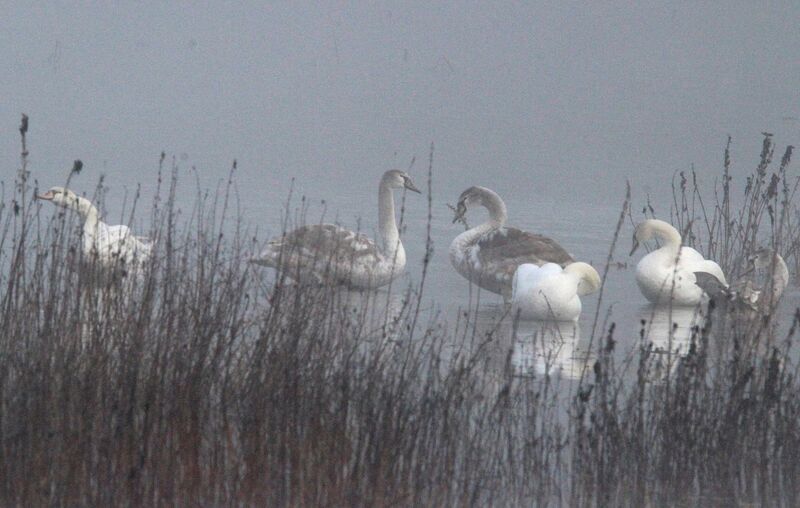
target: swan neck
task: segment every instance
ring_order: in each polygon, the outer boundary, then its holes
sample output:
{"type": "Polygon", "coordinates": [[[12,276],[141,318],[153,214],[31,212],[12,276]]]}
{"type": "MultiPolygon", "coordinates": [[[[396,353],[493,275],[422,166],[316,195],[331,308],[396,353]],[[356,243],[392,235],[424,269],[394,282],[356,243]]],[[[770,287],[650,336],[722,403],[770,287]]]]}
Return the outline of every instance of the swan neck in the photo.
{"type": "Polygon", "coordinates": [[[502,222],[495,221],[491,219],[460,234],[455,241],[462,245],[470,245],[485,235],[495,230],[499,229],[503,226],[502,222]]]}
{"type": "Polygon", "coordinates": [[[654,226],[653,234],[663,243],[662,249],[667,249],[676,253],[676,255],[681,246],[682,242],[681,236],[677,229],[671,225],[666,223],[660,223],[654,226]]]}
{"type": "Polygon", "coordinates": [[[497,194],[487,189],[483,199],[482,204],[487,210],[489,214],[489,218],[483,223],[471,229],[464,233],[470,239],[479,237],[492,231],[502,228],[507,221],[507,209],[505,204],[497,194]]]}
{"type": "Polygon", "coordinates": [[[599,275],[594,268],[581,262],[569,264],[564,271],[572,277],[578,296],[583,296],[591,294],[599,290],[600,283],[599,275]]]}
{"type": "Polygon", "coordinates": [[[94,246],[95,240],[97,236],[97,226],[100,222],[99,213],[91,201],[83,197],[78,197],[72,207],[83,220],[83,226],[84,244],[87,246],[94,246]]]}
{"type": "Polygon", "coordinates": [[[77,213],[81,216],[84,221],[84,231],[92,231],[96,230],[99,219],[99,214],[97,208],[89,201],[83,197],[79,197],[75,206],[77,213]]]}
{"type": "Polygon", "coordinates": [[[498,227],[502,226],[506,223],[508,214],[506,206],[502,199],[494,192],[488,194],[484,203],[485,208],[489,211],[489,222],[497,223],[498,227]]]}
{"type": "Polygon", "coordinates": [[[393,256],[402,247],[396,222],[394,199],[392,189],[382,181],[379,187],[379,197],[378,201],[379,207],[379,230],[383,244],[383,253],[387,256],[393,256]]]}

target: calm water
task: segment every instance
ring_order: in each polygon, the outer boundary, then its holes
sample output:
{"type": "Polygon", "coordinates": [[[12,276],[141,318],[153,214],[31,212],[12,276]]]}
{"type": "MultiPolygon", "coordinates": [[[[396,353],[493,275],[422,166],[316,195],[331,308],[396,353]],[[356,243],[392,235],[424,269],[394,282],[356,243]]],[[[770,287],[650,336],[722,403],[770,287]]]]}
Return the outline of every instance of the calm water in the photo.
{"type": "MultiPolygon", "coordinates": [[[[474,289],[450,265],[448,250],[451,240],[464,229],[461,224],[452,224],[452,212],[446,205],[455,203],[462,190],[446,170],[434,174],[431,231],[434,249],[424,291],[425,312],[445,322],[451,330],[464,325],[463,312],[472,312],[467,336],[481,338],[491,331],[496,339],[493,344],[495,370],[502,369],[508,350],[513,348],[512,361],[519,374],[540,374],[548,370],[568,379],[579,378],[582,367],[611,323],[615,323],[618,357],[622,358],[638,344],[644,319],[648,341],[664,351],[686,346],[692,325],[698,322],[693,309],[659,309],[647,304],[634,281],[634,264],[643,255],[640,251],[632,258],[628,257],[633,229],[627,217],[619,237],[598,314],[598,294],[582,297],[583,311],[578,324],[521,321],[514,335],[511,318],[499,295],[474,289]],[[668,333],[674,324],[678,327],[674,335],[668,333]]],[[[376,170],[374,181],[352,181],[346,178],[298,179],[293,182],[276,182],[255,172],[240,169],[235,176],[234,186],[243,223],[261,242],[280,233],[289,190],[293,189],[290,212],[307,206],[307,223],[317,223],[321,217],[327,222],[336,222],[375,237],[377,224],[377,182],[382,172],[376,170]],[[247,203],[241,195],[251,195],[254,188],[260,198],[247,203]]],[[[567,191],[561,195],[540,193],[534,189],[516,188],[509,182],[495,182],[489,173],[469,183],[510,190],[502,194],[509,210],[509,225],[550,236],[572,253],[576,260],[589,262],[602,274],[622,205],[622,193],[599,196],[592,200],[575,199],[567,191]]],[[[404,209],[402,239],[407,252],[407,268],[396,288],[419,284],[426,236],[427,196],[407,193],[404,209]]],[[[126,222],[122,217],[124,206],[130,207],[130,194],[140,183],[145,205],[155,192],[155,180],[139,180],[137,175],[124,175],[121,185],[111,175],[105,182],[111,190],[104,206],[108,223],[126,222]]],[[[181,166],[178,201],[187,216],[196,196],[196,189],[190,184],[194,170],[181,166]]],[[[791,285],[782,299],[783,329],[788,328],[792,309],[800,304],[800,291],[791,285]]],[[[96,183],[79,175],[70,186],[89,193],[96,183]]],[[[471,227],[487,218],[482,208],[469,211],[468,218],[471,227]]],[[[412,168],[409,172],[424,192],[426,177],[421,169],[412,168]]],[[[274,276],[274,269],[257,267],[256,272],[267,281],[274,276]]],[[[140,205],[139,228],[147,223],[147,210],[140,205]]],[[[55,209],[45,203],[44,216],[50,216],[55,209]]],[[[401,205],[402,193],[396,194],[398,213],[401,205]]],[[[385,298],[386,290],[379,290],[378,300],[385,298]]],[[[395,295],[392,303],[399,305],[395,295]]]]}
{"type": "MultiPolygon", "coordinates": [[[[243,219],[262,240],[280,232],[280,219],[293,177],[296,195],[309,197],[309,220],[316,221],[325,209],[327,220],[374,233],[377,214],[377,180],[387,168],[407,169],[423,189],[430,142],[436,143],[432,234],[435,248],[425,292],[430,308],[452,323],[469,302],[467,284],[450,266],[446,249],[461,227],[450,223],[449,204],[470,184],[495,189],[507,202],[511,225],[553,237],[578,258],[603,269],[627,180],[631,180],[635,212],[650,198],[659,217],[668,217],[672,175],[696,167],[707,194],[720,176],[725,139],[732,134],[733,175],[739,190],[757,161],[764,129],[775,134],[776,156],[799,139],[800,39],[790,8],[768,9],[747,2],[729,6],[651,3],[541,6],[534,2],[466,5],[407,1],[397,5],[328,3],[315,6],[239,2],[194,9],[182,6],[12,6],[0,18],[0,97],[0,179],[9,185],[20,154],[16,127],[21,111],[30,115],[30,171],[43,188],[62,184],[74,158],[82,158],[85,170],[70,185],[89,196],[102,173],[109,191],[105,205],[109,222],[120,223],[124,203],[140,186],[144,205],[152,199],[162,149],[178,164],[181,183],[177,201],[188,211],[196,196],[195,182],[212,190],[225,179],[233,158],[239,162],[234,186],[243,219]]],[[[627,266],[610,272],[600,315],[617,323],[620,343],[630,346],[637,340],[640,319],[651,315],[635,285],[629,258],[630,224],[625,225],[614,260],[627,266]]],[[[408,282],[419,276],[425,240],[426,199],[409,195],[403,239],[408,255],[408,282]]],[[[483,293],[480,321],[489,330],[502,312],[498,296],[483,293]]],[[[585,297],[578,346],[591,337],[597,297],[585,297]]],[[[793,306],[799,297],[790,287],[784,306],[793,306]]],[[[475,225],[483,218],[478,212],[468,218],[475,225]]]]}
{"type": "MultiPolygon", "coordinates": [[[[516,342],[512,342],[512,322],[500,296],[482,290],[479,303],[474,288],[470,294],[469,283],[450,266],[448,251],[451,240],[463,230],[463,226],[451,223],[452,215],[446,203],[454,204],[461,189],[452,189],[447,196],[441,196],[447,183],[435,180],[433,206],[432,234],[434,251],[425,288],[430,310],[439,312],[442,319],[453,325],[464,311],[478,309],[474,330],[478,336],[491,332],[499,338],[496,342],[497,369],[501,367],[508,349],[513,345],[513,362],[519,373],[542,373],[546,370],[557,371],[563,378],[574,379],[581,375],[581,367],[611,323],[616,325],[615,338],[618,342],[618,358],[622,359],[639,343],[644,319],[646,338],[658,349],[665,351],[683,349],[688,345],[692,326],[700,323],[695,309],[679,308],[668,309],[651,306],[640,293],[634,278],[634,268],[642,252],[629,257],[633,227],[626,219],[614,252],[596,324],[595,319],[598,308],[598,294],[582,298],[583,310],[578,324],[521,321],[516,331],[516,342]],[[594,325],[596,338],[591,339],[594,325]],[[673,335],[668,332],[676,326],[673,335]]],[[[602,274],[622,206],[620,196],[603,196],[592,202],[570,199],[570,195],[531,197],[522,190],[503,196],[510,211],[509,224],[531,231],[549,235],[560,243],[579,260],[590,262],[602,274]]],[[[406,202],[405,231],[403,239],[408,255],[406,282],[418,282],[424,249],[427,206],[425,197],[409,193],[406,202]]],[[[339,218],[353,217],[347,223],[354,225],[361,207],[377,209],[377,199],[368,195],[359,200],[356,190],[350,189],[339,194],[341,204],[339,218]]],[[[800,305],[800,292],[793,285],[783,294],[781,313],[782,330],[787,330],[791,319],[791,310],[800,305]]],[[[361,220],[362,227],[374,234],[376,211],[361,220]]],[[[469,222],[472,227],[486,218],[481,209],[469,213],[469,222]]],[[[489,178],[473,183],[492,186],[489,178]]]]}

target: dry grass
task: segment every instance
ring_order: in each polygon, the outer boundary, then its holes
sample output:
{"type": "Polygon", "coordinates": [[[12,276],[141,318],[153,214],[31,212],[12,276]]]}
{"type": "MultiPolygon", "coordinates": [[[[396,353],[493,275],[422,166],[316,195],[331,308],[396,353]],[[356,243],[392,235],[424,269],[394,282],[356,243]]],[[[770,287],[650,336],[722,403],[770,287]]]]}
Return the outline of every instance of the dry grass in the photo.
{"type": "MultiPolygon", "coordinates": [[[[370,293],[295,284],[280,277],[265,287],[244,259],[252,247],[242,221],[230,213],[229,191],[199,196],[192,213],[179,221],[174,202],[176,173],[164,167],[164,185],[151,207],[151,236],[157,240],[153,260],[143,277],[121,285],[82,256],[74,216],[43,211],[33,203],[25,156],[13,189],[6,189],[0,214],[0,326],[0,505],[256,505],[260,506],[625,505],[729,505],[741,502],[797,505],[800,446],[800,383],[792,340],[777,334],[771,308],[746,320],[714,310],[694,336],[691,347],[667,377],[646,337],[642,337],[631,365],[615,365],[613,328],[597,341],[596,358],[573,398],[567,400],[556,376],[518,376],[510,364],[512,341],[471,334],[470,315],[449,331],[421,309],[425,277],[417,286],[370,293]],[[487,369],[487,358],[499,349],[509,353],[501,369],[487,369]]],[[[712,241],[702,247],[733,270],[749,244],[765,238],[796,261],[797,214],[786,172],[788,155],[778,171],[777,198],[767,180],[768,163],[757,168],[745,209],[730,210],[724,194],[692,228],[707,227],[712,241]],[[765,217],[775,218],[764,236],[765,217]]],[[[689,218],[678,193],[679,222],[689,218]]]]}

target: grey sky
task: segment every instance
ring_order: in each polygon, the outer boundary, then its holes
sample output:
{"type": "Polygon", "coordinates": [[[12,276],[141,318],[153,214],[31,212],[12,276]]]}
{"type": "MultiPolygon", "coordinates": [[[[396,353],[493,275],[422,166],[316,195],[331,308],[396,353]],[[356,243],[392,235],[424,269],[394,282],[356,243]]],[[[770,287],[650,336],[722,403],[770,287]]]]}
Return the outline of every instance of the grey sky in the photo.
{"type": "Polygon", "coordinates": [[[113,189],[140,181],[150,186],[161,149],[181,156],[210,182],[224,174],[234,156],[240,160],[242,197],[245,204],[257,203],[266,182],[278,184],[281,195],[295,175],[302,190],[324,198],[325,190],[350,185],[374,189],[376,176],[390,166],[406,167],[413,154],[424,160],[429,142],[436,142],[438,195],[452,201],[465,186],[480,182],[516,199],[548,199],[553,196],[618,201],[625,178],[632,178],[639,191],[668,183],[672,172],[695,162],[699,168],[718,170],[726,134],[735,136],[735,160],[744,170],[756,162],[762,129],[775,132],[778,144],[797,143],[800,132],[800,5],[792,2],[684,3],[670,2],[511,4],[496,6],[458,2],[429,6],[429,2],[281,4],[268,7],[214,2],[192,6],[181,5],[3,6],[0,21],[0,149],[4,175],[12,175],[18,160],[17,122],[20,111],[31,115],[32,170],[43,180],[58,180],[78,156],[86,162],[86,177],[75,184],[89,190],[101,170],[113,189]],[[576,189],[564,194],[571,181],[576,189]]]}

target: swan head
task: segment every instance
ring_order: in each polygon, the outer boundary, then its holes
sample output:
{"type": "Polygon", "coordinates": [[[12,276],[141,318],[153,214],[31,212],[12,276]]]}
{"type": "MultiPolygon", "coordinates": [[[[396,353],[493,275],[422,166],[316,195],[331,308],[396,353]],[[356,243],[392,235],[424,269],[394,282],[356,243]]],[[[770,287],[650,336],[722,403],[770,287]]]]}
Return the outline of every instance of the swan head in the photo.
{"type": "Polygon", "coordinates": [[[389,188],[396,189],[400,189],[404,188],[415,193],[422,193],[413,183],[409,175],[405,172],[396,169],[394,170],[390,170],[383,174],[382,184],[387,186],[389,188]]]}
{"type": "Polygon", "coordinates": [[[599,290],[601,286],[602,281],[596,269],[587,263],[583,262],[572,262],[564,268],[564,272],[574,274],[579,277],[578,294],[581,296],[591,294],[599,290]]]}
{"type": "Polygon", "coordinates": [[[788,268],[782,256],[769,247],[760,247],[748,259],[750,267],[742,275],[746,275],[756,270],[768,270],[771,275],[771,283],[773,294],[779,297],[788,285],[790,277],[788,268]]]}
{"type": "Polygon", "coordinates": [[[493,191],[487,188],[479,186],[472,186],[462,192],[458,200],[453,220],[453,223],[463,220],[469,208],[477,206],[483,206],[491,211],[495,207],[503,208],[503,214],[505,208],[499,196],[493,191]]]}
{"type": "MultiPolygon", "coordinates": [[[[745,276],[750,274],[756,270],[770,268],[773,260],[774,252],[770,247],[759,247],[753,254],[747,257],[747,267],[741,275],[745,276]]],[[[778,254],[777,258],[782,258],[778,254]]]]}
{"type": "Polygon", "coordinates": [[[769,268],[771,265],[773,260],[774,252],[770,247],[761,247],[755,251],[755,253],[748,258],[748,261],[751,266],[750,272],[754,269],[760,269],[769,268]]]}
{"type": "Polygon", "coordinates": [[[62,187],[53,187],[43,194],[35,196],[37,199],[49,201],[58,206],[65,208],[79,208],[80,204],[80,198],[77,194],[70,190],[62,187]]]}
{"type": "Polygon", "coordinates": [[[633,255],[638,248],[640,244],[651,240],[654,236],[658,236],[670,243],[675,243],[679,246],[681,242],[681,238],[676,228],[670,224],[664,221],[656,219],[648,219],[638,224],[635,229],[633,236],[633,241],[632,248],[629,255],[633,255]]]}

